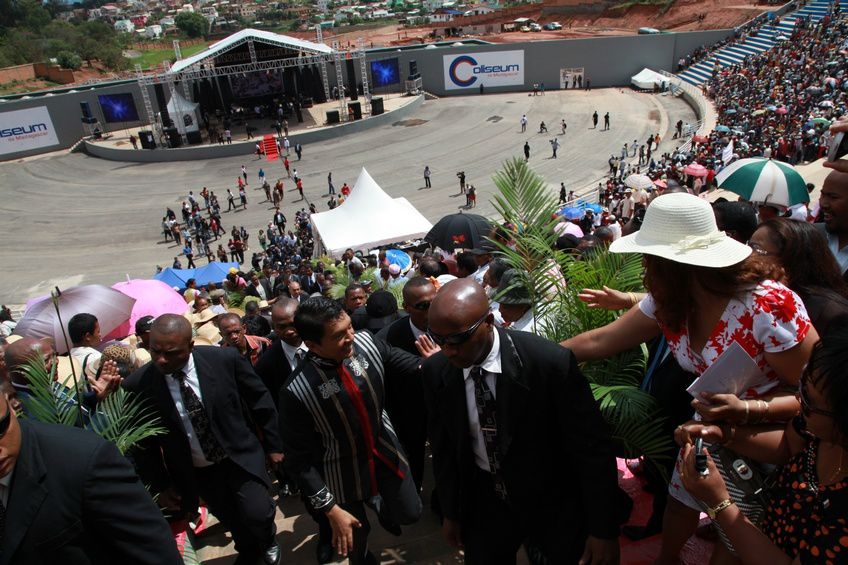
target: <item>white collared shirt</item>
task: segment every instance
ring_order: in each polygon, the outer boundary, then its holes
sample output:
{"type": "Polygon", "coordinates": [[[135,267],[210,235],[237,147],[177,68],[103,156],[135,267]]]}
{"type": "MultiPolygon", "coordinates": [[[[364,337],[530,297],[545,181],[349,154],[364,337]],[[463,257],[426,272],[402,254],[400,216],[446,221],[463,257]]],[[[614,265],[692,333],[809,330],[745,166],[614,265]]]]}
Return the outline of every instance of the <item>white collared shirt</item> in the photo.
{"type": "MultiPolygon", "coordinates": [[[[479,421],[475,392],[474,380],[470,378],[470,373],[473,366],[462,370],[465,383],[466,402],[469,420],[469,429],[475,462],[478,467],[491,473],[485,443],[479,421]]],[[[492,394],[493,398],[496,398],[496,378],[501,372],[500,341],[498,331],[493,329],[493,342],[490,352],[479,366],[485,374],[485,381],[492,394]]]]}
{"type": "Polygon", "coordinates": [[[288,344],[280,338],[280,343],[285,356],[291,368],[294,369],[297,364],[295,357],[297,351],[302,351],[304,354],[308,352],[308,348],[303,341],[298,347],[294,347],[288,344]]]}
{"type": "Polygon", "coordinates": [[[410,317],[409,319],[409,323],[415,342],[421,336],[426,334],[426,332],[421,330],[415,326],[410,317]]]}
{"type": "Polygon", "coordinates": [[[837,261],[841,272],[844,273],[848,270],[848,246],[839,249],[839,236],[826,231],[826,235],[828,246],[837,261]]]}
{"type": "Polygon", "coordinates": [[[12,467],[12,468],[8,474],[0,478],[0,502],[1,500],[3,505],[8,511],[8,503],[10,496],[10,489],[12,478],[14,474],[16,462],[12,467]]]}
{"type": "MultiPolygon", "coordinates": [[[[204,467],[212,465],[205,457],[187,411],[184,405],[179,383],[171,374],[167,374],[165,379],[168,389],[173,400],[189,442],[191,452],[192,462],[195,467],[204,467]]],[[[202,393],[200,388],[198,376],[192,354],[185,365],[180,369],[186,375],[185,381],[201,402],[203,403],[202,393]]]]}

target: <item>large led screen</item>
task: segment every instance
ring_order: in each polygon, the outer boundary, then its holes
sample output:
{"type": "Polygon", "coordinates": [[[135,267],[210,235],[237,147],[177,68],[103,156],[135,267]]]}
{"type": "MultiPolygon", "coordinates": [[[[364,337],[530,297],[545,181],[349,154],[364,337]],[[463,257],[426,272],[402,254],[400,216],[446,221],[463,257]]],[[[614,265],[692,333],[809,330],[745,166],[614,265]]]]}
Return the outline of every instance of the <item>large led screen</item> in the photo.
{"type": "Polygon", "coordinates": [[[99,103],[106,123],[133,122],[139,121],[139,115],[131,92],[111,95],[98,95],[99,103]]]}
{"type": "Polygon", "coordinates": [[[376,61],[372,61],[370,64],[373,86],[376,88],[392,85],[400,83],[400,75],[398,58],[393,58],[376,61]]]}

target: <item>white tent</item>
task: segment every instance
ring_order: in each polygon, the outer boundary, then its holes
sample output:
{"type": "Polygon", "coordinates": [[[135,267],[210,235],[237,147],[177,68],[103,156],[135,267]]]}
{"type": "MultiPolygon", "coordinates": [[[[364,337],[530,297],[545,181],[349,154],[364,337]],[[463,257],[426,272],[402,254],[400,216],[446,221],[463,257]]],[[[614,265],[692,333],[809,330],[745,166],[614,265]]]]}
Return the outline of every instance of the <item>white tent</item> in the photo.
{"type": "Polygon", "coordinates": [[[327,253],[331,255],[338,255],[348,248],[365,250],[382,245],[423,237],[432,228],[432,224],[411,204],[404,198],[392,198],[384,192],[363,167],[348,199],[335,209],[311,215],[314,228],[320,238],[327,253]]]}
{"type": "Polygon", "coordinates": [[[656,86],[660,86],[664,83],[668,84],[669,78],[659,73],[646,68],[631,78],[631,83],[637,88],[645,90],[653,90],[656,86]]]}
{"type": "Polygon", "coordinates": [[[174,89],[172,96],[167,105],[169,114],[180,134],[184,134],[187,132],[199,131],[198,103],[192,102],[187,100],[178,92],[174,89]]]}

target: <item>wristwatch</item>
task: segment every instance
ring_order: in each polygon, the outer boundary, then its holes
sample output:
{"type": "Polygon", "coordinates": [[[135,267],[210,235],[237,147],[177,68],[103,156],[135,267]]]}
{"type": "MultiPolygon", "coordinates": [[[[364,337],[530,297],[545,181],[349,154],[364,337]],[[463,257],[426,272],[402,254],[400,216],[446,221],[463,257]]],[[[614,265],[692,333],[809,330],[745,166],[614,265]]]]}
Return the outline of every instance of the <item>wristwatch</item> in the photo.
{"type": "Polygon", "coordinates": [[[707,514],[711,520],[715,520],[717,515],[724,510],[735,503],[729,498],[722,501],[715,506],[711,508],[707,508],[706,511],[707,514]]]}

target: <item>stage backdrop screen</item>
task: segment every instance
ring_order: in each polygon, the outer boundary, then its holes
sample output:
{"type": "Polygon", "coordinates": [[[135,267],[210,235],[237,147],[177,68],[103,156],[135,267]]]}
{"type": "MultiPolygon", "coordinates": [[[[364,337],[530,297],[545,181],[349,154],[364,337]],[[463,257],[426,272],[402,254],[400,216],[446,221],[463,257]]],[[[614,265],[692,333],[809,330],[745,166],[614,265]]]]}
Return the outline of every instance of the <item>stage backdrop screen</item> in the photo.
{"type": "Polygon", "coordinates": [[[399,61],[397,57],[383,60],[375,61],[370,62],[371,73],[372,77],[373,87],[377,88],[396,84],[400,83],[399,61]]]}
{"type": "Polygon", "coordinates": [[[132,93],[120,93],[111,95],[98,95],[99,103],[106,123],[133,122],[139,121],[139,117],[132,93]]]}

